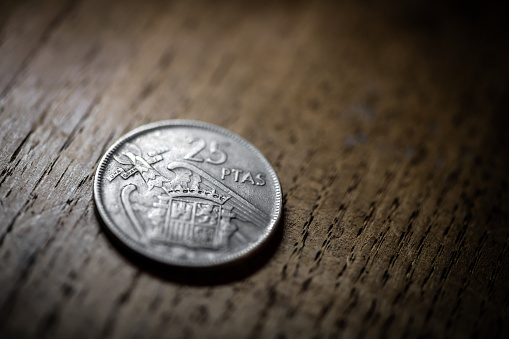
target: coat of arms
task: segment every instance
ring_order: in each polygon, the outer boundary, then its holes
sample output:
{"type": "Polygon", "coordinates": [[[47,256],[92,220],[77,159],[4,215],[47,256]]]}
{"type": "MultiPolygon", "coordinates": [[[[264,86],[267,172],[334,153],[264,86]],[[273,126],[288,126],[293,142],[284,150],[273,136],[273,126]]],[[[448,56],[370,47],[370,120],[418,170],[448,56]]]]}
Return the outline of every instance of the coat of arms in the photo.
{"type": "Polygon", "coordinates": [[[145,186],[133,183],[129,183],[121,189],[121,201],[125,211],[139,240],[145,242],[215,250],[227,247],[230,239],[234,233],[238,231],[238,226],[235,221],[245,222],[262,227],[266,223],[268,216],[236,193],[199,168],[185,161],[174,161],[167,164],[164,175],[152,165],[163,160],[162,154],[169,150],[163,149],[144,155],[139,147],[132,143],[127,145],[121,154],[113,157],[121,165],[107,177],[111,181],[120,176],[126,181],[136,174],[140,174],[145,186]]]}

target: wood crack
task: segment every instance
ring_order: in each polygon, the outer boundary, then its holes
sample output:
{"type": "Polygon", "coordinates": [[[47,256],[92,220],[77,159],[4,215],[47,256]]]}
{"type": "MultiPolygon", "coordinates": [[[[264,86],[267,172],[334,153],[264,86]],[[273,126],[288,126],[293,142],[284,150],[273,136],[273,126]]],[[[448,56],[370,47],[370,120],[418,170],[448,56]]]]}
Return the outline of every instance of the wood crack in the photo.
{"type": "Polygon", "coordinates": [[[78,122],[73,128],[60,148],[59,153],[58,151],[59,154],[66,150],[69,147],[78,131],[79,130],[90,115],[93,109],[97,104],[99,101],[99,96],[98,96],[93,99],[91,103],[81,117],[78,122]]]}
{"type": "Polygon", "coordinates": [[[250,339],[258,338],[263,328],[264,323],[267,316],[272,306],[276,304],[277,298],[277,293],[274,285],[269,286],[267,291],[268,293],[268,299],[260,313],[260,315],[257,320],[251,332],[248,337],[250,339]]]}
{"type": "Polygon", "coordinates": [[[34,131],[32,128],[26,135],[14,151],[9,161],[9,163],[10,163],[15,160],[21,150],[27,141],[34,131]]]}
{"type": "Polygon", "coordinates": [[[4,242],[6,237],[11,233],[16,222],[18,218],[26,212],[33,204],[37,198],[38,196],[35,194],[31,194],[24,204],[12,218],[12,219],[7,226],[5,230],[0,236],[0,248],[1,248],[4,242]]]}
{"type": "Polygon", "coordinates": [[[112,335],[116,325],[117,320],[119,316],[119,311],[123,305],[127,303],[130,299],[132,294],[136,287],[142,274],[141,270],[137,270],[134,275],[126,290],[125,290],[118,296],[111,309],[108,315],[102,332],[100,336],[102,338],[107,338],[112,335]]]}

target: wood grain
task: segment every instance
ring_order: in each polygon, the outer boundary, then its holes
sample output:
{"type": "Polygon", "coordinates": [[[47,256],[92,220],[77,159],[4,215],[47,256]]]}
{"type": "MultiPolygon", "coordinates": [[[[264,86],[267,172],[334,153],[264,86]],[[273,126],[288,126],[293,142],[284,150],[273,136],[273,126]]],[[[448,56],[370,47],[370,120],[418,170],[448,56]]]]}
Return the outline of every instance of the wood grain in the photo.
{"type": "Polygon", "coordinates": [[[509,215],[507,137],[508,116],[507,9],[503,4],[404,2],[392,1],[390,6],[367,2],[171,2],[32,0],[0,4],[0,337],[94,338],[183,337],[187,338],[402,337],[464,338],[509,337],[509,215]],[[107,237],[93,208],[92,181],[100,155],[121,135],[143,123],[177,118],[202,120],[228,128],[254,143],[277,169],[284,191],[284,217],[279,233],[265,249],[245,263],[211,272],[188,271],[154,265],[126,253],[107,237]]]}

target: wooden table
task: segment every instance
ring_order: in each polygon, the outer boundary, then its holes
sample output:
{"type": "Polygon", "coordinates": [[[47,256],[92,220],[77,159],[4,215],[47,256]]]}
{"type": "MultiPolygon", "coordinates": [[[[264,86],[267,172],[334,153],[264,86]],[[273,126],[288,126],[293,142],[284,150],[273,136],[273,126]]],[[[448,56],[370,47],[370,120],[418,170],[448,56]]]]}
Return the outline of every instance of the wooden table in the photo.
{"type": "Polygon", "coordinates": [[[509,294],[508,95],[507,10],[496,3],[482,6],[474,2],[432,5],[425,1],[393,3],[384,6],[369,2],[199,2],[30,0],[1,2],[0,15],[0,336],[41,338],[156,337],[216,338],[379,337],[509,337],[509,294]],[[129,256],[105,234],[95,210],[92,189],[98,159],[117,138],[133,128],[149,122],[177,118],[202,120],[228,128],[254,143],[273,164],[281,180],[284,194],[284,219],[273,241],[247,263],[213,272],[187,271],[157,265],[129,256]]]}

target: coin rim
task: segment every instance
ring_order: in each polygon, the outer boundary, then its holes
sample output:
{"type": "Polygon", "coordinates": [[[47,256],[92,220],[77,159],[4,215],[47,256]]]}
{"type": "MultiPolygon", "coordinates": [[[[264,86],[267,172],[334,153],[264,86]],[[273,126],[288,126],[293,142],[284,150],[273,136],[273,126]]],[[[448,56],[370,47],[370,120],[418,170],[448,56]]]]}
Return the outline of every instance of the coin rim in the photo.
{"type": "Polygon", "coordinates": [[[104,154],[101,159],[97,168],[94,180],[94,200],[100,215],[105,224],[114,236],[120,240],[131,249],[144,256],[161,263],[182,267],[208,267],[222,265],[242,259],[248,256],[257,249],[274,233],[281,218],[282,206],[282,191],[280,182],[275,170],[259,149],[245,139],[233,132],[221,127],[208,123],[199,121],[175,119],[176,120],[167,120],[151,123],[138,127],[119,138],[104,154]],[[242,250],[236,253],[227,255],[217,260],[202,262],[192,262],[178,259],[167,255],[151,252],[137,242],[130,239],[110,217],[102,201],[101,196],[103,189],[100,184],[104,179],[104,175],[105,169],[113,154],[121,145],[139,135],[158,129],[163,127],[190,127],[201,128],[219,133],[240,143],[255,153],[258,157],[267,167],[275,187],[275,207],[274,211],[271,215],[271,220],[270,224],[258,240],[242,250]]]}

